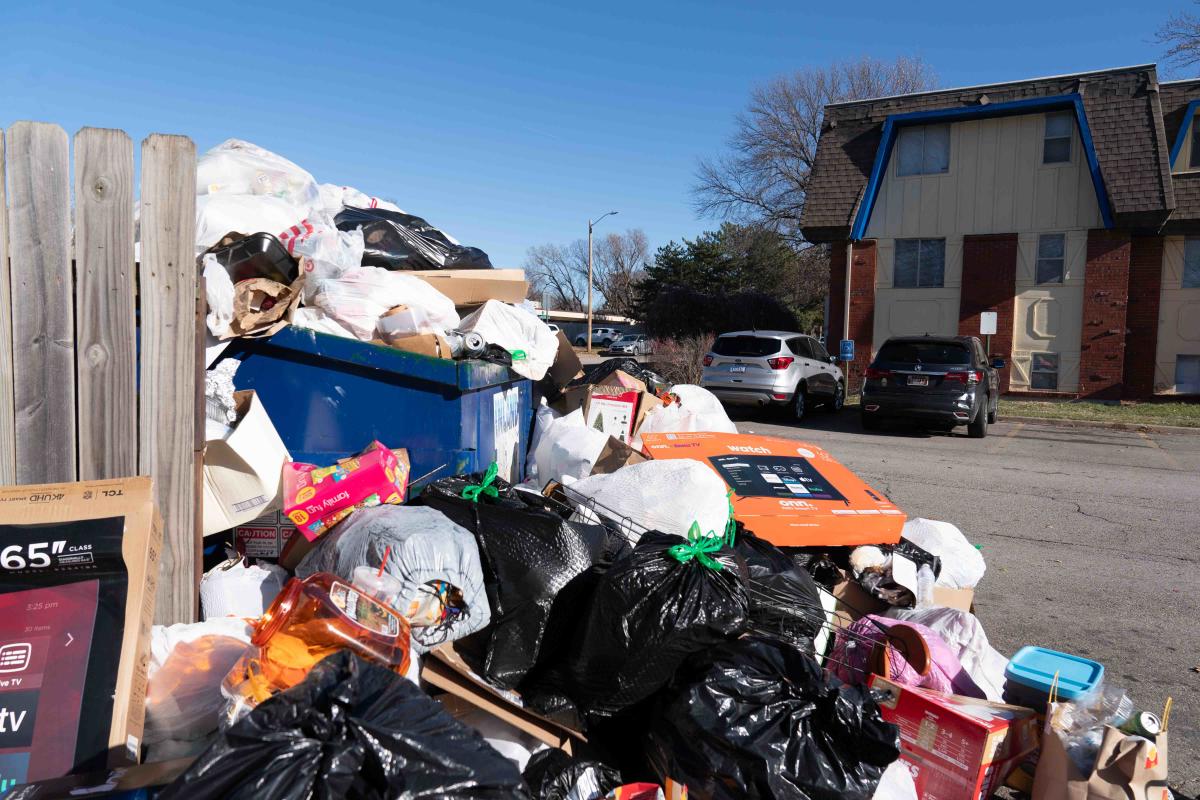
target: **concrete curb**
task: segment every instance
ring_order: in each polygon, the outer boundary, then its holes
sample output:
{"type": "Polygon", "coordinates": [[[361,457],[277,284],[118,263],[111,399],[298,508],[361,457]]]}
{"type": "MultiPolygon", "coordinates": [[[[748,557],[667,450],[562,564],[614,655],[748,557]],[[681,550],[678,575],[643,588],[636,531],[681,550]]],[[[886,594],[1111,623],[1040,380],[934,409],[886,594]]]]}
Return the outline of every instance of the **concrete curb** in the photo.
{"type": "Polygon", "coordinates": [[[1171,434],[1200,435],[1200,427],[1170,426],[1166,425],[1067,419],[1003,415],[999,417],[999,422],[1017,422],[1029,424],[1043,424],[1056,427],[1072,428],[1076,427],[1141,432],[1171,434]]]}

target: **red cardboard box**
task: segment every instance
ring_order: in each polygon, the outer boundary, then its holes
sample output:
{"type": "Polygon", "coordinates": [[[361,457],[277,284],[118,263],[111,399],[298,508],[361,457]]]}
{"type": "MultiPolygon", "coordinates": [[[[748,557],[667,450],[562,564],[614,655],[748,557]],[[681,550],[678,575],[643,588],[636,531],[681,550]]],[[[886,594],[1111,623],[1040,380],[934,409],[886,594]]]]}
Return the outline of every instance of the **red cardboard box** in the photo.
{"type": "Polygon", "coordinates": [[[893,544],[899,541],[905,517],[902,511],[820,447],[794,440],[744,434],[700,432],[696,433],[646,433],[642,438],[645,453],[654,460],[687,458],[702,462],[717,472],[734,493],[732,499],[735,518],[760,537],[778,546],[848,546],[864,544],[893,544]]]}
{"type": "Polygon", "coordinates": [[[870,680],[871,688],[886,692],[888,696],[879,703],[883,719],[899,726],[902,746],[901,757],[912,773],[921,800],[972,800],[989,797],[1002,786],[1006,777],[1039,744],[1037,714],[1031,709],[902,686],[874,674],[870,680]]]}

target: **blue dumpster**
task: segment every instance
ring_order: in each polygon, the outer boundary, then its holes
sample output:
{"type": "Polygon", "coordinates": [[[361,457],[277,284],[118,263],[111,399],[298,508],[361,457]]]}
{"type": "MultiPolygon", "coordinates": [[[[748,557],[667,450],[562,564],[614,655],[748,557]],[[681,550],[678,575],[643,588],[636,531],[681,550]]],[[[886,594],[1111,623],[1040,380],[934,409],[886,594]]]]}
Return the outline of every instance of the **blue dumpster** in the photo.
{"type": "Polygon", "coordinates": [[[237,390],[255,390],[294,460],[324,465],[358,451],[375,438],[390,447],[408,449],[413,480],[429,475],[422,483],[445,476],[483,470],[494,460],[500,464],[500,475],[518,482],[524,478],[524,456],[531,424],[532,383],[505,367],[478,360],[452,361],[405,352],[385,346],[289,327],[266,339],[236,339],[221,356],[242,361],[234,379],[237,390]]]}

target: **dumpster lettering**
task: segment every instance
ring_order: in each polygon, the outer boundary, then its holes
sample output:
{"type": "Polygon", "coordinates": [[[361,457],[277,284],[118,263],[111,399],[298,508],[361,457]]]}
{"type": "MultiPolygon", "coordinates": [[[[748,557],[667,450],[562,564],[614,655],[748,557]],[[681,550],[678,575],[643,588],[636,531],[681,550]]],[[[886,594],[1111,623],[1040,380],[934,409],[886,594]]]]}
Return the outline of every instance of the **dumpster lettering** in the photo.
{"type": "Polygon", "coordinates": [[[494,459],[498,466],[498,475],[508,481],[515,483],[520,478],[516,471],[519,465],[520,423],[520,395],[519,388],[515,386],[493,396],[493,428],[495,448],[495,455],[494,459]]]}

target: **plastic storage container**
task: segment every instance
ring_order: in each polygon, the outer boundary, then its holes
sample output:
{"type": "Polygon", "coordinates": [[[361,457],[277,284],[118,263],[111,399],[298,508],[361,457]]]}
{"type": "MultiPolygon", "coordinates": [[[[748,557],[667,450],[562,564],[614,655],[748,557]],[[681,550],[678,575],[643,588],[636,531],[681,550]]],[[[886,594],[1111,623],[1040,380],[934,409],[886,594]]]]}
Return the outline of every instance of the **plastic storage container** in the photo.
{"type": "Polygon", "coordinates": [[[242,360],[234,379],[236,388],[255,390],[293,460],[326,465],[357,452],[374,439],[407,450],[410,462],[410,496],[416,496],[429,481],[457,474],[483,471],[495,460],[501,477],[515,484],[524,479],[524,458],[532,417],[532,384],[506,367],[478,360],[455,361],[410,353],[385,346],[289,327],[266,339],[235,339],[222,355],[242,360]]]}
{"type": "Polygon", "coordinates": [[[1057,695],[1060,699],[1072,702],[1086,702],[1096,696],[1104,678],[1104,665],[1092,660],[1035,646],[1025,646],[1014,655],[1005,671],[1006,680],[1005,702],[1041,710],[1046,706],[1051,687],[1057,673],[1058,677],[1057,695]]]}
{"type": "Polygon", "coordinates": [[[386,666],[403,675],[408,669],[410,653],[410,627],[400,613],[370,596],[347,581],[327,573],[316,573],[303,580],[291,579],[261,619],[251,638],[252,646],[232,668],[224,681],[225,692],[251,708],[274,694],[299,684],[317,663],[340,649],[348,649],[367,659],[386,666]]]}
{"type": "Polygon", "coordinates": [[[255,233],[238,240],[225,247],[213,250],[213,254],[217,261],[229,274],[233,283],[252,278],[265,278],[288,285],[298,276],[298,265],[277,237],[268,233],[255,233]]]}

